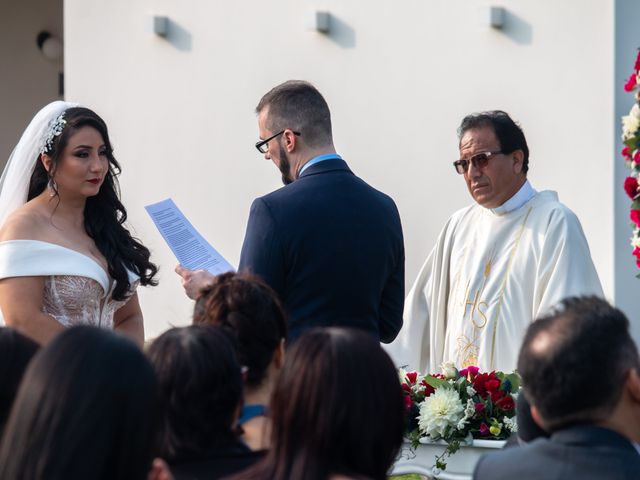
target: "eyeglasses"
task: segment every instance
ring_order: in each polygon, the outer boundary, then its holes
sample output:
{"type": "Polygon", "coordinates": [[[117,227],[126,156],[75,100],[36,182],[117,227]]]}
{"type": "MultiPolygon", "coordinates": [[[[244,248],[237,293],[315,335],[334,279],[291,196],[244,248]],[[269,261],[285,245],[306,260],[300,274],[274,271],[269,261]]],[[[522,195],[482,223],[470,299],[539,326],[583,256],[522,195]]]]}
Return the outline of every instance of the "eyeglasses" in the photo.
{"type": "Polygon", "coordinates": [[[489,160],[492,156],[504,153],[500,151],[488,151],[486,152],[482,152],[474,155],[468,160],[464,159],[456,160],[453,164],[458,174],[463,174],[467,172],[470,164],[473,164],[474,168],[481,169],[487,166],[489,160]]]}
{"type": "MultiPolygon", "coordinates": [[[[286,129],[285,129],[264,140],[259,140],[261,141],[256,142],[255,146],[256,148],[259,152],[264,154],[268,152],[268,142],[284,133],[286,129]]],[[[302,134],[299,132],[292,131],[293,135],[299,136],[302,134]]]]}

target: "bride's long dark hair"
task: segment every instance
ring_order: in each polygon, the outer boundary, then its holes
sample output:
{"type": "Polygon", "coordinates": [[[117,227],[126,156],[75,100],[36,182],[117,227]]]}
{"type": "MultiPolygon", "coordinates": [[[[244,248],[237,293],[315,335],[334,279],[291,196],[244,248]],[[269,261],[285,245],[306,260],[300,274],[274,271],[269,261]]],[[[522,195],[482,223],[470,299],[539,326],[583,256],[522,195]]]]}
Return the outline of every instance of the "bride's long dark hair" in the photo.
{"type": "MultiPolygon", "coordinates": [[[[60,135],[55,137],[46,153],[51,157],[52,165],[50,173],[45,169],[40,157],[36,161],[35,169],[30,180],[28,200],[38,196],[47,186],[54,175],[70,136],[80,128],[87,126],[94,128],[101,134],[106,150],[109,163],[109,168],[98,194],[87,199],[84,211],[84,224],[86,232],[94,241],[98,249],[108,262],[108,274],[116,281],[112,296],[114,300],[125,300],[131,287],[127,269],[139,276],[141,285],[156,285],[154,278],[158,270],[157,266],[150,262],[150,252],[143,244],[133,237],[124,225],[127,219],[127,212],[120,200],[120,192],[117,177],[122,169],[114,157],[105,122],[92,110],[82,107],[74,107],[66,110],[64,114],[65,126],[60,135]]],[[[51,182],[52,194],[57,195],[55,183],[51,182]]]]}

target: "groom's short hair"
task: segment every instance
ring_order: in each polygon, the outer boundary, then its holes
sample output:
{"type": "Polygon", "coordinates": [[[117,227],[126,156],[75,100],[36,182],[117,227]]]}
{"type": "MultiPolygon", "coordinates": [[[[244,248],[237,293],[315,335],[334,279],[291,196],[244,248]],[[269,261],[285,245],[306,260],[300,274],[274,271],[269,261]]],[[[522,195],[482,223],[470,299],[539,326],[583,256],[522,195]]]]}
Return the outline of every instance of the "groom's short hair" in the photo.
{"type": "Polygon", "coordinates": [[[620,400],[628,371],[632,368],[638,369],[638,352],[629,332],[629,322],[623,312],[597,297],[571,297],[562,301],[554,311],[532,323],[525,334],[518,361],[518,369],[522,377],[524,389],[532,405],[537,408],[547,429],[551,431],[581,423],[593,423],[608,417],[620,400]]]}
{"type": "Polygon", "coordinates": [[[310,82],[295,80],[290,80],[273,88],[263,96],[256,108],[257,115],[268,107],[267,121],[266,125],[274,134],[284,129],[289,128],[295,131],[299,131],[305,144],[311,147],[325,146],[332,143],[332,129],[330,111],[327,103],[319,91],[310,82]]]}

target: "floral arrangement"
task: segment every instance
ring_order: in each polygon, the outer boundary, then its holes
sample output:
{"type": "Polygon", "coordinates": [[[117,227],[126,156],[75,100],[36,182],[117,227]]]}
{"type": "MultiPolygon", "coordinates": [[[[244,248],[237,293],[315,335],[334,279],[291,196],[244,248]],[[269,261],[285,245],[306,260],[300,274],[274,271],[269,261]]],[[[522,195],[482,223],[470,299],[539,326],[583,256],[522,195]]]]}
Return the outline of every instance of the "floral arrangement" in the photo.
{"type": "Polygon", "coordinates": [[[478,367],[472,366],[459,370],[451,362],[442,365],[442,373],[423,376],[417,372],[408,372],[401,369],[399,373],[405,401],[405,406],[408,416],[407,435],[415,449],[418,445],[420,438],[425,437],[433,441],[443,440],[447,446],[444,452],[436,458],[435,470],[446,470],[446,458],[455,453],[464,442],[469,443],[473,438],[502,440],[518,430],[515,415],[515,401],[520,385],[520,378],[516,372],[509,374],[493,371],[489,373],[480,372],[478,367]]]}
{"type": "Polygon", "coordinates": [[[624,87],[625,91],[630,92],[635,91],[635,101],[628,115],[622,117],[622,139],[624,147],[621,153],[625,160],[626,164],[630,171],[630,175],[625,179],[624,186],[625,191],[632,201],[630,212],[630,216],[633,226],[633,231],[631,239],[631,244],[638,268],[640,268],[640,191],[639,187],[640,173],[640,51],[639,51],[635,63],[633,72],[624,87]]]}

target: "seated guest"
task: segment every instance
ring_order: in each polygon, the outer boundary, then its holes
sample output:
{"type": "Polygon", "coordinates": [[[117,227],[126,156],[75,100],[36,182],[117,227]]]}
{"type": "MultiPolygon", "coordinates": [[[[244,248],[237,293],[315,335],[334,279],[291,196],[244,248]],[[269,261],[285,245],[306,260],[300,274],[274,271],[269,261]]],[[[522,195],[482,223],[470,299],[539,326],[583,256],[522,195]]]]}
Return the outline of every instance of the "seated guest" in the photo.
{"type": "Polygon", "coordinates": [[[532,323],[528,328],[519,354],[518,369],[522,377],[525,392],[531,404],[531,416],[542,428],[551,434],[550,438],[539,438],[519,448],[509,449],[483,456],[475,468],[474,479],[481,480],[519,479],[592,479],[623,480],[640,478],[640,456],[636,447],[640,440],[640,384],[638,351],[629,333],[629,322],[623,313],[597,297],[573,297],[564,300],[555,312],[532,323]]]}
{"type": "Polygon", "coordinates": [[[214,479],[238,472],[253,464],[261,455],[250,450],[240,439],[234,427],[242,404],[242,376],[233,345],[225,332],[218,327],[206,326],[192,326],[181,328],[174,328],[164,333],[153,342],[148,351],[148,356],[156,371],[160,387],[160,399],[162,407],[162,416],[159,439],[159,456],[168,462],[170,469],[176,480],[199,479],[214,479]]]}
{"type": "Polygon", "coordinates": [[[284,346],[287,333],[285,315],[276,293],[259,278],[246,274],[227,273],[219,276],[213,285],[204,289],[195,306],[193,324],[218,325],[230,334],[235,342],[237,354],[241,365],[246,369],[244,394],[245,402],[239,421],[243,431],[243,439],[252,450],[268,449],[270,422],[268,416],[268,402],[276,379],[284,360],[284,346]]]}
{"type": "Polygon", "coordinates": [[[375,338],[366,332],[341,328],[311,329],[301,336],[287,353],[283,368],[275,387],[271,404],[272,431],[271,446],[263,460],[236,479],[305,480],[321,480],[354,479],[385,480],[403,441],[404,423],[404,409],[402,392],[394,365],[375,338]]]}
{"type": "Polygon", "coordinates": [[[29,362],[39,348],[38,344],[29,338],[10,328],[0,328],[0,438],[21,380],[29,362]]]}
{"type": "Polygon", "coordinates": [[[0,477],[4,480],[35,480],[100,479],[145,480],[152,464],[152,450],[155,437],[157,386],[153,370],[141,351],[132,341],[117,333],[96,327],[80,326],[70,328],[60,333],[45,347],[35,355],[24,376],[8,421],[0,449],[0,477]]]}

